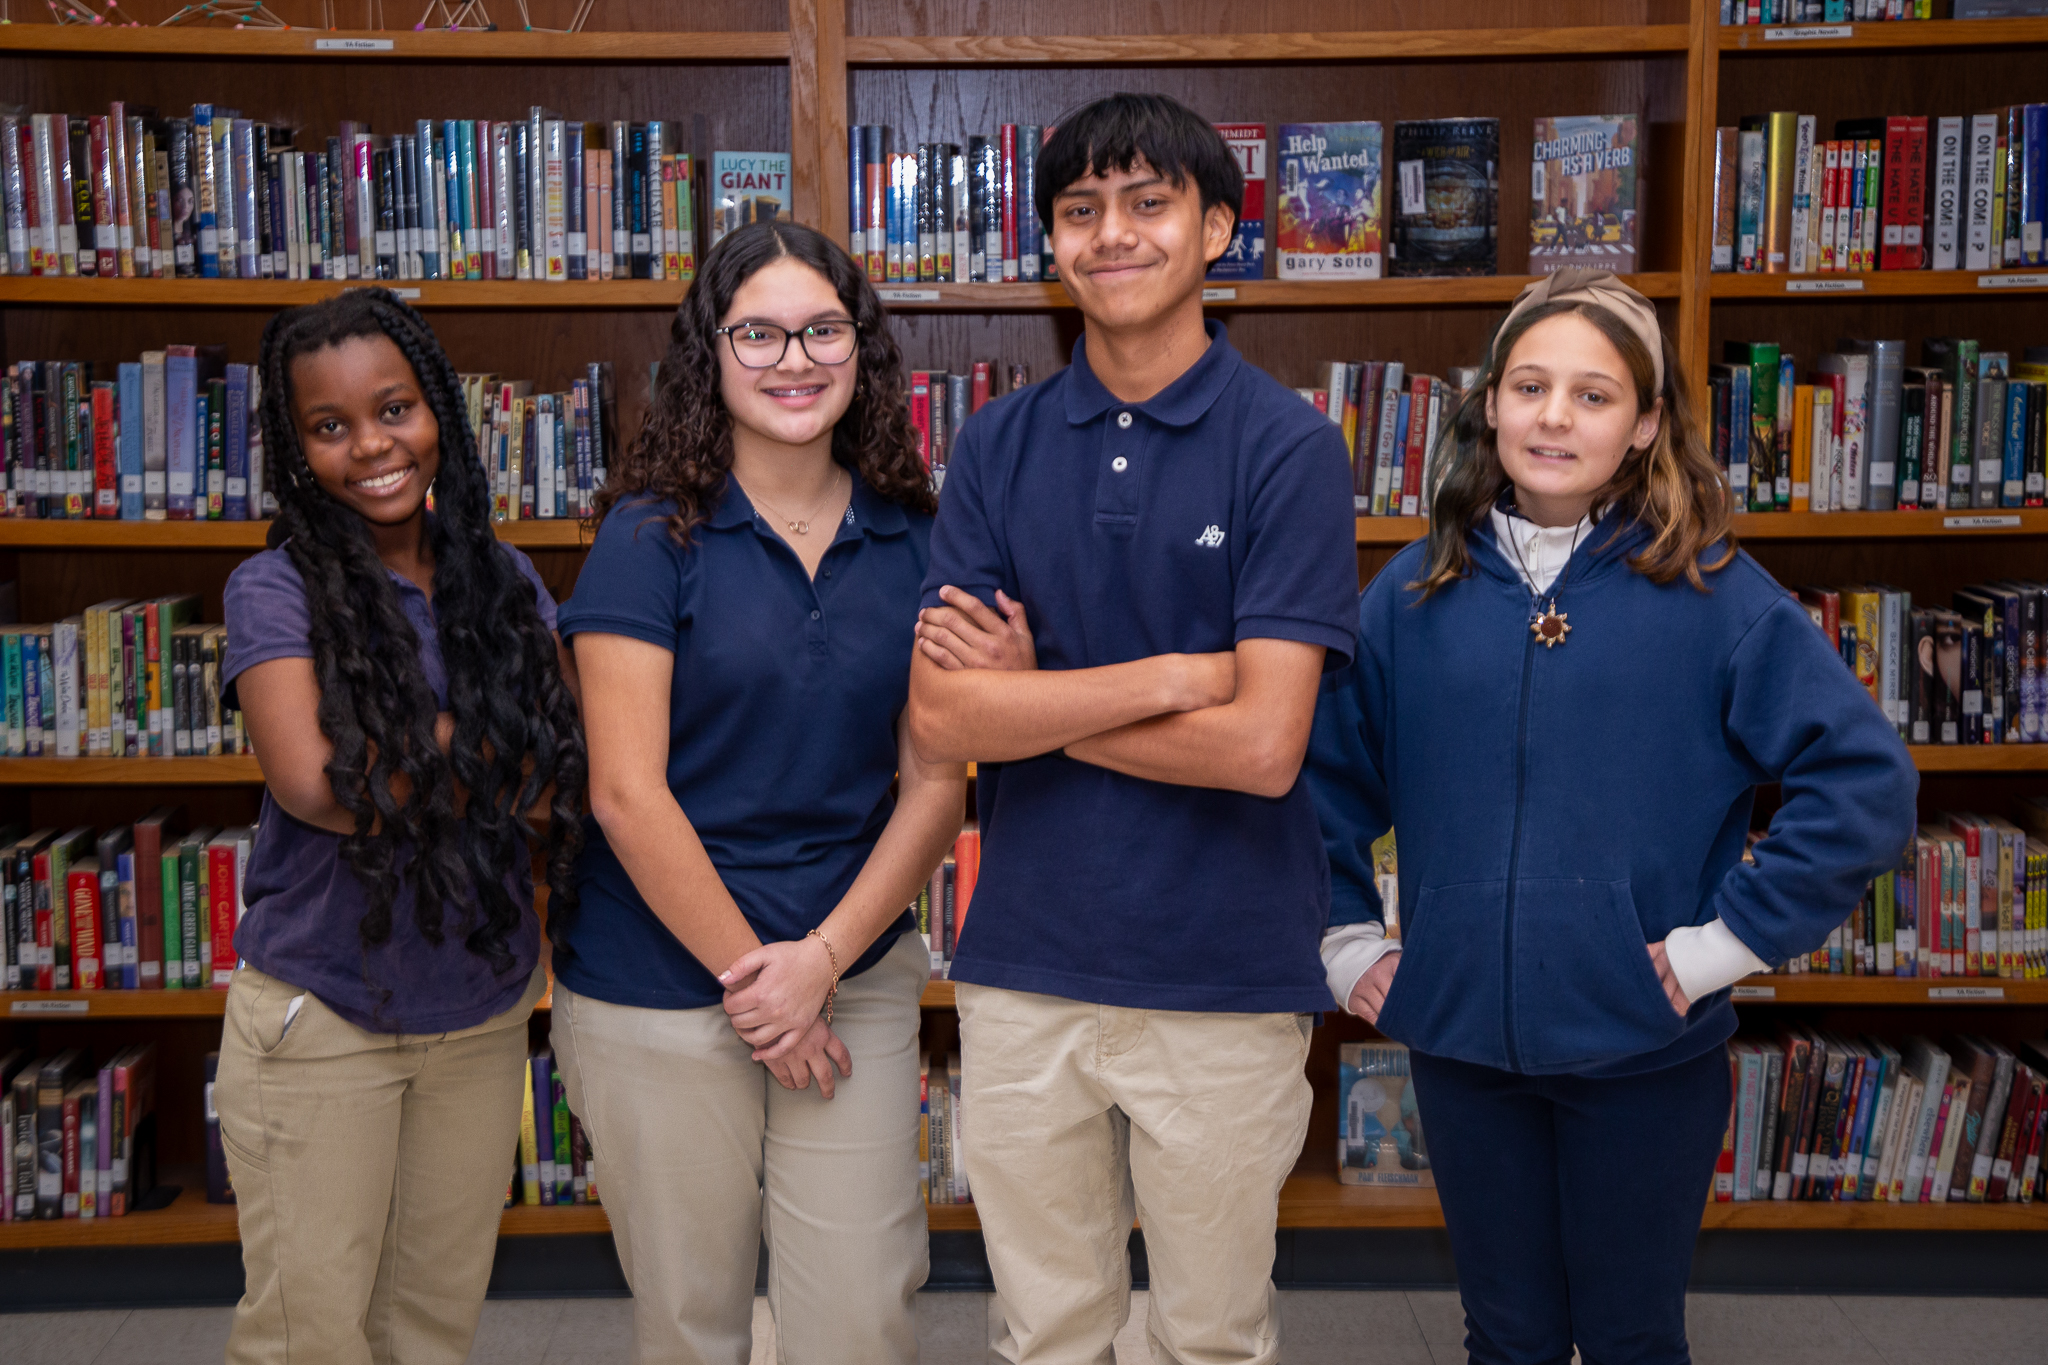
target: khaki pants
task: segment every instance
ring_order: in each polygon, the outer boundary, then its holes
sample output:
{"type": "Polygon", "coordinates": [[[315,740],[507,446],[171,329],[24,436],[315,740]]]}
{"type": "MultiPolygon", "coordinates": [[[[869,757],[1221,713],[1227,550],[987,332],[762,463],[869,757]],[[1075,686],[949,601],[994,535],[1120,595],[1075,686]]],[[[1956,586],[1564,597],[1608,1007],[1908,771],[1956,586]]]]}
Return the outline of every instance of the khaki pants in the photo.
{"type": "Polygon", "coordinates": [[[556,988],[551,1038],[571,1104],[586,1123],[619,1256],[633,1294],[637,1361],[644,1365],[746,1365],[751,1355],[753,1291],[762,1237],[770,1250],[769,1297],[784,1365],[915,1365],[918,1355],[912,1300],[928,1273],[925,1208],[917,1174],[919,996],[929,972],[928,950],[907,934],[877,965],[839,988],[833,1028],[850,1050],[854,1068],[827,1102],[816,1089],[784,1090],[735,1035],[721,1006],[666,1011],[615,1005],[556,988]]]}
{"type": "Polygon", "coordinates": [[[1129,1266],[1126,1247],[1134,1213],[1142,1223],[1150,1275],[1148,1342],[1154,1365],[1273,1365],[1280,1352],[1272,1272],[1278,1194],[1301,1151],[1312,1100],[1304,1069],[1311,1024],[1307,1015],[1207,1013],[1126,1009],[962,983],[957,988],[963,1055],[963,1106],[971,1118],[963,1154],[984,1233],[1003,1326],[992,1346],[1003,1360],[1025,1365],[1114,1365],[1113,1339],[1129,1313],[1129,1266]]]}
{"type": "Polygon", "coordinates": [[[237,1202],[246,1278],[226,1351],[229,1365],[462,1365],[469,1352],[494,1259],[496,1236],[519,1129],[527,1020],[547,981],[538,968],[520,1004],[474,1028],[442,1034],[396,1035],[368,1032],[341,1018],[308,993],[245,965],[237,970],[229,991],[214,1100],[237,1202]],[[289,1000],[302,995],[303,1003],[287,1030],[289,1000]]]}

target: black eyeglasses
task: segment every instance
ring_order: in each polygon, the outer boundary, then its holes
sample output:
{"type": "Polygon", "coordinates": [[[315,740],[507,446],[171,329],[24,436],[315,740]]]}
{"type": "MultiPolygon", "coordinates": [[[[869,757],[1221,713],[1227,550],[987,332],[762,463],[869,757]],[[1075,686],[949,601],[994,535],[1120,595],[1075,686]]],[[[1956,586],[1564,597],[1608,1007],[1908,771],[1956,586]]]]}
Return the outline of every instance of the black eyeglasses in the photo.
{"type": "Polygon", "coordinates": [[[833,365],[843,363],[852,357],[857,343],[858,326],[850,320],[818,321],[795,331],[770,323],[748,322],[716,329],[716,334],[726,337],[738,362],[745,367],[755,369],[770,368],[781,364],[791,340],[795,340],[812,364],[833,365]]]}

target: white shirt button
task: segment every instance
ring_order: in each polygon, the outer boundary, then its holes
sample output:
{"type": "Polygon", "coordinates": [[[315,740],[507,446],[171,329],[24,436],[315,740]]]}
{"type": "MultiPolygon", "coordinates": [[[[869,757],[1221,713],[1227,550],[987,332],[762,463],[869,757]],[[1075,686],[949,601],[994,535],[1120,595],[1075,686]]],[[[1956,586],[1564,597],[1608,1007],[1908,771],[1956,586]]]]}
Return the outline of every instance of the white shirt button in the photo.
{"type": "Polygon", "coordinates": [[[1120,429],[1128,429],[1132,424],[1132,415],[1128,412],[1121,412],[1117,418],[1117,424],[1120,429]]]}
{"type": "Polygon", "coordinates": [[[1111,463],[1112,470],[1119,473],[1124,472],[1128,465],[1128,461],[1125,457],[1119,456],[1113,459],[1111,463]]]}

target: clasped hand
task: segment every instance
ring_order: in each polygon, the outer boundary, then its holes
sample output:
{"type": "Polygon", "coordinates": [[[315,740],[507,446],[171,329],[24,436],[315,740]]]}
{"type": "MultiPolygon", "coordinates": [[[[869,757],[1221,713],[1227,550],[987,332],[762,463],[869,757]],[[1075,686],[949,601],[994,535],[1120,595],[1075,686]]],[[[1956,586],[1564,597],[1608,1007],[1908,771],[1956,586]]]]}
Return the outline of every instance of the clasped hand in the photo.
{"type": "Polygon", "coordinates": [[[726,988],[723,1005],[737,1036],[754,1048],[752,1059],[763,1063],[786,1089],[805,1089],[815,1078],[822,1096],[829,1100],[835,1092],[834,1067],[841,1076],[851,1077],[852,1061],[846,1045],[823,1020],[822,1008],[831,983],[831,961],[821,941],[808,938],[764,944],[738,958],[719,979],[726,988]]]}

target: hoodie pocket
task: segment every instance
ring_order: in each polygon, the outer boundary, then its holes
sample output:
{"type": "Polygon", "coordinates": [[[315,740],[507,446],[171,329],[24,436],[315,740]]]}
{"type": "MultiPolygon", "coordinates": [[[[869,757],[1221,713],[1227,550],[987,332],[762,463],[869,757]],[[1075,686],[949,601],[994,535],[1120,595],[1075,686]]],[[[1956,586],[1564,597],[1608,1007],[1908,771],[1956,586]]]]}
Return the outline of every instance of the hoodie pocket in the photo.
{"type": "Polygon", "coordinates": [[[1502,1022],[1501,928],[1506,882],[1496,881],[1420,889],[1413,907],[1404,913],[1401,959],[1376,1026],[1383,1035],[1427,1053],[1496,1068],[1508,1066],[1502,1022]]]}
{"type": "Polygon", "coordinates": [[[1677,1039],[1687,1021],[1674,1011],[1657,978],[1627,881],[1525,880],[1518,888],[1511,969],[1515,987],[1514,1032],[1524,1071],[1557,1071],[1658,1049],[1677,1039]]]}

